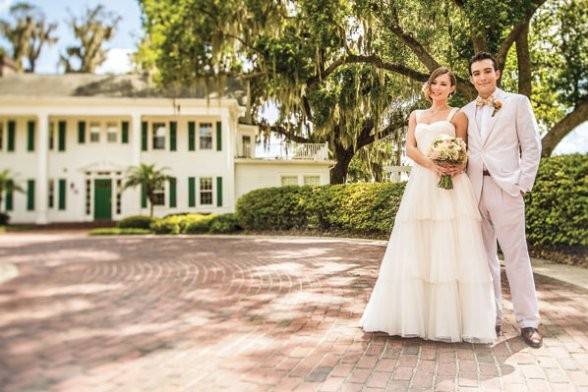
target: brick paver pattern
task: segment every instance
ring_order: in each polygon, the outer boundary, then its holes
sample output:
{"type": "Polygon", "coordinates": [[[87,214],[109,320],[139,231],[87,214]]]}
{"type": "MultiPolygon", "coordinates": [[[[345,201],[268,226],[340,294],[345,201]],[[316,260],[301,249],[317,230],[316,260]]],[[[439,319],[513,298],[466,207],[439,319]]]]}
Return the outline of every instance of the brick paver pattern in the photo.
{"type": "Polygon", "coordinates": [[[0,262],[16,265],[20,275],[0,285],[0,390],[7,392],[62,391],[335,391],[588,391],[588,291],[536,275],[545,340],[543,349],[527,349],[514,326],[511,303],[505,286],[506,332],[496,345],[450,344],[364,333],[357,325],[374,283],[384,249],[381,244],[333,239],[274,237],[147,237],[95,238],[65,234],[17,234],[0,235],[0,262]]]}

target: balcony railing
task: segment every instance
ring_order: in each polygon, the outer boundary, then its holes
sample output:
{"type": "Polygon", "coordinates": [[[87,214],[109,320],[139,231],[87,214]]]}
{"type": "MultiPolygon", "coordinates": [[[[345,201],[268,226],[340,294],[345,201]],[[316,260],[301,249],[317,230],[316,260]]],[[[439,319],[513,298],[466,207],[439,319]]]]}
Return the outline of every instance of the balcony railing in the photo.
{"type": "Polygon", "coordinates": [[[307,143],[282,142],[278,143],[272,143],[264,145],[260,144],[256,146],[254,156],[249,156],[243,151],[239,154],[238,158],[269,159],[292,160],[328,160],[328,147],[327,143],[307,143]]]}

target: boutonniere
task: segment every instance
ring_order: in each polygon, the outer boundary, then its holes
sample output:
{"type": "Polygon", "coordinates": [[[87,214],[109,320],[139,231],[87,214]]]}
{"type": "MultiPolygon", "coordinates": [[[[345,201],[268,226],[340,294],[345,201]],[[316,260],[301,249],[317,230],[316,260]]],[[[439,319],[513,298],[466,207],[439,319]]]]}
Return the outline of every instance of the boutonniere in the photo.
{"type": "Polygon", "coordinates": [[[503,104],[503,102],[502,101],[498,99],[494,99],[492,102],[493,110],[491,117],[494,117],[497,112],[502,108],[503,104]]]}

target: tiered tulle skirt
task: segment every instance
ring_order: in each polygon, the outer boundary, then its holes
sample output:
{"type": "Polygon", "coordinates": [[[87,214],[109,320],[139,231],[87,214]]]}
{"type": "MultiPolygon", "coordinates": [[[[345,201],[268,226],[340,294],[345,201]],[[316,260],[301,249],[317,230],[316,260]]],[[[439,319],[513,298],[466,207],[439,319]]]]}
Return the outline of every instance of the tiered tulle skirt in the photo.
{"type": "Polygon", "coordinates": [[[481,219],[469,181],[465,174],[453,177],[453,190],[437,188],[438,177],[433,173],[419,166],[415,165],[401,202],[373,292],[361,320],[361,325],[366,332],[380,331],[405,337],[420,337],[425,339],[452,342],[464,341],[478,343],[492,343],[496,338],[494,329],[496,314],[492,280],[486,258],[480,226],[481,219]]]}

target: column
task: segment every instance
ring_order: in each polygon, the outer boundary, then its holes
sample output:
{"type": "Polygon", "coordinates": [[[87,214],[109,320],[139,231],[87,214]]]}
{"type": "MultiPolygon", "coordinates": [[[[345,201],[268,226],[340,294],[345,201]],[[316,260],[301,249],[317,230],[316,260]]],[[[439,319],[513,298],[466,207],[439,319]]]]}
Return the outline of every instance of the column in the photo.
{"type": "Polygon", "coordinates": [[[141,131],[142,133],[141,124],[141,117],[140,113],[133,113],[131,121],[131,148],[132,154],[131,161],[131,165],[136,166],[140,165],[141,159],[141,131]]]}
{"type": "Polygon", "coordinates": [[[37,172],[35,184],[36,186],[35,198],[36,222],[38,224],[48,224],[48,161],[49,127],[49,118],[48,113],[38,113],[38,128],[36,144],[37,148],[37,172]]]}

